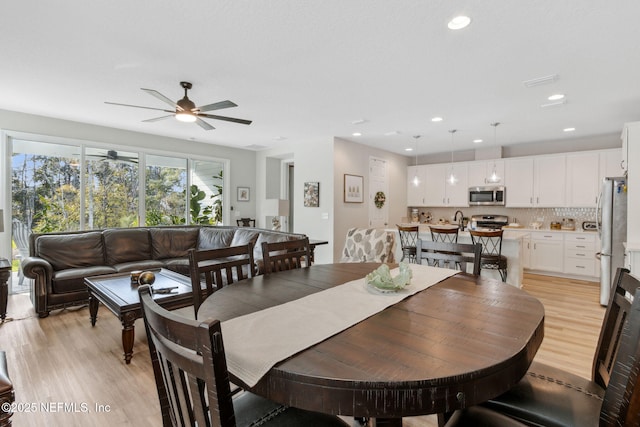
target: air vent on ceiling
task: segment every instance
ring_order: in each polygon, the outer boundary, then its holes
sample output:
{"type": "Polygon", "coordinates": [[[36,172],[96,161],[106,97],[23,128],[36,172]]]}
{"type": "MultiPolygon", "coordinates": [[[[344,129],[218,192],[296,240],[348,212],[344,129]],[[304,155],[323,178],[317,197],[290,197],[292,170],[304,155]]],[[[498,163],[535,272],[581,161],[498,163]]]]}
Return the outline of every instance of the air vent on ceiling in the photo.
{"type": "Polygon", "coordinates": [[[560,77],[556,74],[551,75],[527,80],[523,82],[524,86],[528,88],[551,83],[555,82],[560,77]]]}

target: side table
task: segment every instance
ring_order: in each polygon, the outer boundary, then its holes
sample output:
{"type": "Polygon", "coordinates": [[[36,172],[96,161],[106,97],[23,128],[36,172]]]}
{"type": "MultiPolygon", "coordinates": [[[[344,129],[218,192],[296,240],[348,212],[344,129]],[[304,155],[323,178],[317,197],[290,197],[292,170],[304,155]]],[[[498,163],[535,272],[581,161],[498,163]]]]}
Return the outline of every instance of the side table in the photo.
{"type": "Polygon", "coordinates": [[[8,280],[10,276],[11,272],[11,263],[6,259],[0,257],[0,318],[3,323],[6,317],[7,308],[8,292],[8,280]]]}

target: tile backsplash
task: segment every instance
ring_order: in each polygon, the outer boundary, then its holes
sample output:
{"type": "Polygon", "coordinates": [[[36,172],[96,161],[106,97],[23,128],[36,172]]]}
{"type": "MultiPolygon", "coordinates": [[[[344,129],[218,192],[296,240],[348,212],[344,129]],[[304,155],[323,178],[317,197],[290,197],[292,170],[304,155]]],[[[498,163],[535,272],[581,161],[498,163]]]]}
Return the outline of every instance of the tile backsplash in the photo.
{"type": "MultiPolygon", "coordinates": [[[[469,218],[473,215],[484,215],[491,214],[508,216],[510,222],[516,222],[526,227],[535,221],[540,221],[544,224],[541,228],[548,229],[552,221],[561,221],[565,218],[570,218],[575,219],[576,229],[580,229],[584,221],[594,221],[596,214],[596,208],[570,208],[566,207],[558,208],[516,208],[494,207],[475,207],[457,208],[442,208],[438,207],[430,208],[418,208],[420,214],[421,222],[426,222],[427,215],[431,215],[432,221],[435,222],[442,218],[451,222],[456,211],[459,210],[463,212],[464,216],[469,218]]],[[[410,219],[411,215],[411,207],[407,211],[407,223],[410,219]]]]}

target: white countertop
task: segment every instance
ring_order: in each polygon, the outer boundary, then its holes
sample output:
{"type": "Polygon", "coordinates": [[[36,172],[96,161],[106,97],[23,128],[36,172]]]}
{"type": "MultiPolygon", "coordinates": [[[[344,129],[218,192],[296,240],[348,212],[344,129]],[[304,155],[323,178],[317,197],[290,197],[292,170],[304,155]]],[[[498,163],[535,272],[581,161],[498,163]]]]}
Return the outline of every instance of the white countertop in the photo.
{"type": "MultiPolygon", "coordinates": [[[[519,239],[533,232],[570,233],[584,233],[597,235],[597,232],[593,231],[585,231],[580,228],[573,230],[559,229],[561,230],[546,228],[539,228],[539,229],[520,227],[503,227],[504,233],[503,238],[506,240],[515,239],[519,239]]],[[[413,223],[405,223],[400,225],[412,226],[419,225],[419,233],[430,233],[429,226],[444,227],[457,227],[453,224],[439,224],[419,223],[421,224],[413,223]]],[[[468,231],[460,231],[459,236],[469,236],[468,231]]]]}

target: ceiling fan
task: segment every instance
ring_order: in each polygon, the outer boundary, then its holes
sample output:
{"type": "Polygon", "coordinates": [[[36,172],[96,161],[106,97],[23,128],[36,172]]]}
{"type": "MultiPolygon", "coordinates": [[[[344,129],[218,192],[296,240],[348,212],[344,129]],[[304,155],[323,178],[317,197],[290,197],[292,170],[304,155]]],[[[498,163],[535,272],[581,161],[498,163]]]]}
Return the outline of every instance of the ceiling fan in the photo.
{"type": "Polygon", "coordinates": [[[119,154],[116,150],[107,150],[105,153],[103,150],[99,150],[106,154],[87,154],[86,157],[88,159],[92,159],[102,161],[117,161],[134,163],[138,163],[138,156],[127,156],[119,154]]]}
{"type": "Polygon", "coordinates": [[[187,91],[192,88],[192,84],[184,81],[179,83],[184,90],[184,97],[176,102],[173,101],[155,90],[142,88],[142,90],[170,105],[174,110],[110,102],[104,102],[107,104],[124,106],[162,111],[173,114],[145,120],[142,122],[153,122],[163,120],[174,116],[178,121],[190,122],[194,122],[204,129],[211,130],[215,128],[201,118],[227,121],[237,123],[248,125],[252,123],[252,120],[247,120],[209,114],[204,114],[204,112],[234,107],[238,106],[231,101],[227,100],[214,103],[198,107],[187,97],[187,91]]]}

